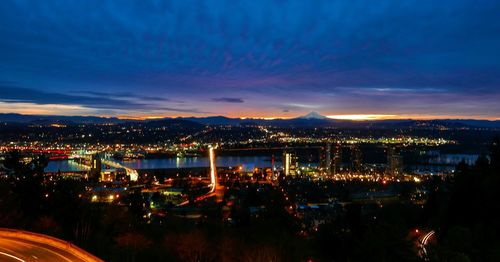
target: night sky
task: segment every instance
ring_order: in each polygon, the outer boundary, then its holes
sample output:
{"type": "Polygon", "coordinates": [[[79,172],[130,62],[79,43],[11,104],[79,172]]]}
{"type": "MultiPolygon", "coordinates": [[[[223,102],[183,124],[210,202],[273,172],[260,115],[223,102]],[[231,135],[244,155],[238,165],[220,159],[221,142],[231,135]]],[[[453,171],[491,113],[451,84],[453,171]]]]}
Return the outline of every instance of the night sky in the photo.
{"type": "Polygon", "coordinates": [[[500,1],[381,1],[272,1],[268,0],[234,1],[137,1],[67,0],[17,1],[1,0],[0,5],[0,113],[7,113],[154,117],[223,115],[233,117],[294,117],[313,111],[326,115],[351,115],[358,114],[383,115],[387,118],[500,118],[500,1]]]}

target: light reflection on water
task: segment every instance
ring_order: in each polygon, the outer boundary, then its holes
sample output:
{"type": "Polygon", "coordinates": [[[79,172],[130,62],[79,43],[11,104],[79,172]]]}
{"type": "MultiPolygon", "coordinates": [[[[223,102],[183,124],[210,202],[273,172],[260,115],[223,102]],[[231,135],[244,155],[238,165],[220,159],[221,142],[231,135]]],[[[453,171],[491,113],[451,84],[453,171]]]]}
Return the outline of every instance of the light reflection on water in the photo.
{"type": "MultiPolygon", "coordinates": [[[[184,158],[172,158],[150,159],[136,159],[128,161],[117,160],[115,161],[134,169],[157,169],[180,168],[209,167],[209,159],[206,157],[188,157],[184,158]]],[[[246,172],[256,167],[271,167],[271,157],[265,156],[221,156],[216,159],[217,166],[242,166],[246,172]]],[[[464,159],[469,164],[474,164],[479,155],[467,154],[444,154],[430,160],[430,164],[439,164],[450,165],[450,167],[435,167],[429,166],[428,168],[434,169],[434,168],[447,170],[454,167],[457,164],[464,159]]],[[[82,171],[83,169],[79,166],[72,163],[72,161],[66,160],[60,160],[58,161],[51,161],[45,169],[46,172],[69,171],[82,171]]],[[[276,157],[276,167],[281,167],[281,161],[280,157],[276,157]]],[[[303,165],[317,166],[319,163],[302,163],[298,162],[303,165]]],[[[418,169],[425,169],[425,166],[418,166],[418,169]]]]}
{"type": "MultiPolygon", "coordinates": [[[[179,168],[209,167],[209,159],[206,157],[187,157],[185,158],[173,158],[151,159],[136,159],[128,161],[116,160],[115,161],[120,163],[127,167],[135,169],[156,169],[179,168]]],[[[217,166],[242,166],[246,170],[251,170],[255,167],[271,167],[271,158],[266,156],[247,156],[243,157],[235,156],[221,156],[216,159],[217,166]]],[[[57,172],[58,170],[65,171],[81,171],[82,169],[78,166],[73,164],[68,160],[63,160],[59,161],[50,161],[45,170],[47,172],[57,172]]],[[[276,165],[277,167],[281,166],[281,162],[279,158],[276,158],[276,165]]]]}

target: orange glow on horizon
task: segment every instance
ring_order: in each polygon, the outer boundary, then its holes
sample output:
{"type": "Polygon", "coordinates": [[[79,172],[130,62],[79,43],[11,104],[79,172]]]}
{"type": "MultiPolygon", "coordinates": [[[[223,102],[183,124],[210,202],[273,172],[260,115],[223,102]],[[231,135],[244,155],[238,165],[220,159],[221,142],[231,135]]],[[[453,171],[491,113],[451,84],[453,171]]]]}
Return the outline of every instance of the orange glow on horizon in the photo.
{"type": "Polygon", "coordinates": [[[386,120],[443,120],[447,119],[458,120],[481,120],[496,121],[500,120],[500,117],[469,116],[445,115],[436,115],[404,114],[400,115],[390,114],[346,114],[344,115],[327,115],[327,118],[334,119],[344,120],[361,121],[386,120]]]}
{"type": "MultiPolygon", "coordinates": [[[[94,116],[106,118],[110,118],[114,117],[124,120],[150,120],[166,118],[200,117],[217,116],[223,116],[231,118],[272,120],[277,119],[290,119],[299,117],[307,114],[308,112],[281,113],[275,114],[268,114],[264,111],[251,110],[235,111],[229,111],[226,113],[209,113],[193,114],[189,113],[171,114],[154,113],[150,114],[146,113],[137,113],[97,114],[92,109],[76,105],[61,105],[57,104],[43,105],[38,105],[30,103],[10,103],[0,102],[0,113],[14,113],[28,115],[51,115],[74,116],[94,116]]],[[[390,112],[384,113],[369,113],[333,112],[320,112],[328,118],[333,119],[359,121],[390,120],[404,120],[408,119],[419,120],[460,119],[467,119],[497,121],[500,120],[500,116],[462,115],[455,115],[445,114],[441,115],[423,114],[399,114],[390,112]]]]}
{"type": "Polygon", "coordinates": [[[398,116],[396,115],[395,115],[375,114],[352,114],[348,115],[329,115],[326,117],[331,119],[348,120],[361,121],[368,120],[376,120],[389,119],[393,119],[398,116]]]}
{"type": "MultiPolygon", "coordinates": [[[[484,120],[495,121],[500,120],[500,117],[467,116],[451,115],[440,115],[402,114],[401,115],[393,114],[327,114],[326,117],[330,119],[360,121],[392,120],[428,120],[451,119],[465,119],[484,120]]],[[[189,115],[171,115],[157,116],[159,115],[152,116],[148,115],[142,116],[126,115],[117,116],[118,119],[127,120],[150,120],[166,118],[173,118],[194,117],[199,118],[213,116],[215,115],[199,115],[195,116],[189,115]]],[[[221,115],[230,118],[251,119],[271,120],[286,119],[291,119],[299,117],[305,114],[301,114],[294,116],[261,116],[257,114],[252,115],[239,116],[233,115],[221,115]]],[[[104,117],[113,117],[111,116],[101,116],[104,117]]]]}
{"type": "MultiPolygon", "coordinates": [[[[136,116],[124,115],[120,115],[115,117],[119,118],[117,119],[126,120],[150,120],[166,118],[171,116],[136,116]]],[[[107,116],[105,117],[109,117],[111,116],[107,116]]]]}

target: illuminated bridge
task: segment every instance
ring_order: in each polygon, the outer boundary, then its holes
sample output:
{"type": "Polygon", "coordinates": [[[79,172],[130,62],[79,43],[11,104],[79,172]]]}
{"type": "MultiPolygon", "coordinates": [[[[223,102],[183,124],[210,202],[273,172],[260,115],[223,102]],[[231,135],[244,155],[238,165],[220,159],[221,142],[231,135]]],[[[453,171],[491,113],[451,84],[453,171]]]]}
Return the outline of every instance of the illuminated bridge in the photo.
{"type": "MultiPolygon", "coordinates": [[[[105,158],[101,158],[101,164],[102,164],[115,168],[119,169],[123,169],[125,170],[127,175],[129,176],[131,181],[137,181],[138,177],[138,173],[137,170],[124,166],[121,164],[117,162],[105,158]]],[[[89,152],[89,153],[82,155],[78,154],[74,154],[70,157],[73,159],[82,158],[88,159],[89,160],[93,154],[97,154],[99,152],[89,152]]],[[[79,163],[74,163],[80,165],[82,168],[90,170],[91,169],[90,165],[79,163]]]]}
{"type": "Polygon", "coordinates": [[[131,181],[137,181],[138,177],[138,173],[137,170],[127,167],[124,166],[119,163],[112,161],[108,159],[101,159],[101,163],[107,165],[111,167],[125,169],[127,174],[130,178],[131,181]]]}

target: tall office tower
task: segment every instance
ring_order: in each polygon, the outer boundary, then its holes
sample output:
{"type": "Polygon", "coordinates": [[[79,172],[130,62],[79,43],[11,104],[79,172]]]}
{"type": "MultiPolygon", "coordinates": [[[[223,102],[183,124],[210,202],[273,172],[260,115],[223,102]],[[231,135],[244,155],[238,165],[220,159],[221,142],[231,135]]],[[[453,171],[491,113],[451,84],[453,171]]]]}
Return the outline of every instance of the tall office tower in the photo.
{"type": "Polygon", "coordinates": [[[91,165],[89,177],[94,181],[98,182],[101,178],[102,165],[100,156],[97,153],[91,156],[91,160],[90,167],[91,165]]]}
{"type": "Polygon", "coordinates": [[[351,147],[351,157],[352,167],[352,171],[357,172],[361,172],[362,170],[362,152],[359,146],[360,145],[354,145],[352,146],[351,147]]]}
{"type": "Polygon", "coordinates": [[[331,160],[331,144],[329,143],[327,143],[324,152],[325,156],[324,157],[324,166],[325,174],[329,176],[330,174],[331,176],[331,169],[332,165],[331,160]]]}
{"type": "Polygon", "coordinates": [[[386,173],[390,175],[395,177],[399,176],[403,174],[403,164],[402,157],[398,148],[394,146],[389,146],[387,150],[387,168],[386,173]]]}
{"type": "Polygon", "coordinates": [[[337,142],[334,146],[333,152],[334,156],[333,161],[333,174],[339,174],[342,169],[342,145],[338,143],[337,142]]]}
{"type": "Polygon", "coordinates": [[[283,154],[283,161],[282,159],[284,175],[286,176],[291,175],[296,175],[297,173],[298,165],[297,156],[293,153],[288,152],[284,151],[283,154]]]}
{"type": "Polygon", "coordinates": [[[276,171],[276,167],[275,163],[276,161],[275,156],[276,155],[272,154],[272,159],[271,157],[272,161],[271,160],[272,168],[271,166],[272,170],[271,180],[276,180],[278,177],[278,175],[276,171]]]}

